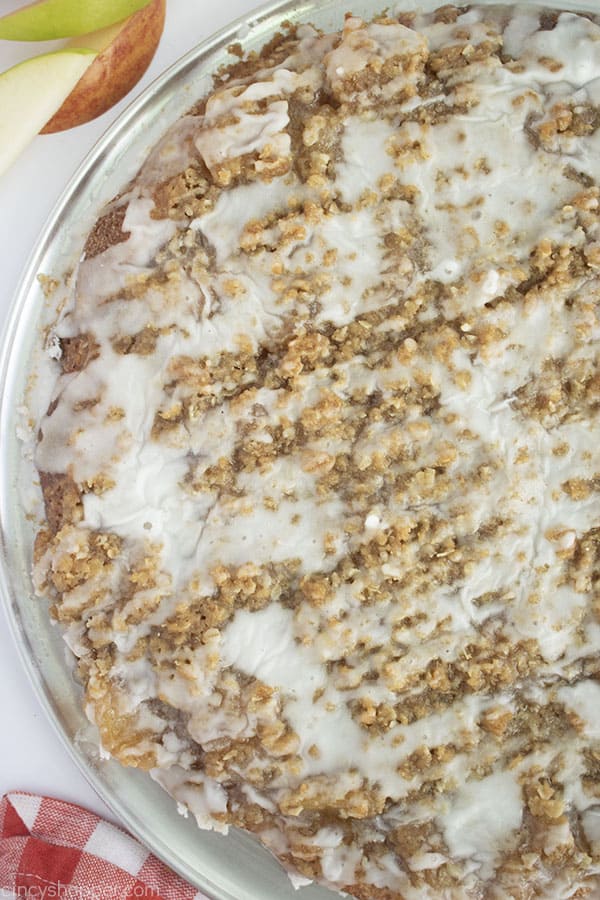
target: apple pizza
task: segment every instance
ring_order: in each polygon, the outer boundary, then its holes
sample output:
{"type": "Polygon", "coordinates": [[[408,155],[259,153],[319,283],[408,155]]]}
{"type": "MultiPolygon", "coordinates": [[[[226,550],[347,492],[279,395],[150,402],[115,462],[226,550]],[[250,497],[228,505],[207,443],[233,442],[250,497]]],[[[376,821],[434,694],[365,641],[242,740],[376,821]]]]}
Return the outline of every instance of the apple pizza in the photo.
{"type": "Polygon", "coordinates": [[[34,584],[65,633],[104,750],[126,765],[146,769],[203,828],[249,830],[274,852],[298,885],[313,880],[363,900],[594,897],[600,890],[600,370],[600,22],[592,15],[524,7],[472,5],[364,19],[348,14],[340,31],[326,34],[309,25],[290,26],[249,59],[233,46],[235,60],[151,153],[138,176],[105,208],[88,238],[69,295],[47,340],[56,376],[51,403],[38,424],[36,458],[46,514],[35,545],[34,584]]]}

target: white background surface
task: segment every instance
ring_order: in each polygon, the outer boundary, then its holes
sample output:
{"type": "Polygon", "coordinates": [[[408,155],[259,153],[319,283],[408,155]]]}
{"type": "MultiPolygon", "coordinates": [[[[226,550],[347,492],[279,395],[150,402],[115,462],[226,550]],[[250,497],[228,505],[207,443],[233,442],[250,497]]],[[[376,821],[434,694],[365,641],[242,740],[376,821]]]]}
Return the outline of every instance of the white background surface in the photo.
{"type": "MultiPolygon", "coordinates": [[[[255,8],[259,0],[167,0],[167,21],[160,47],[146,75],[126,99],[97,120],[65,133],[38,137],[8,172],[0,176],[0,335],[11,302],[30,253],[50,211],[72,175],[97,140],[122,109],[164,70],[189,49],[218,29],[255,8]]],[[[17,789],[39,792],[81,804],[109,818],[114,818],[86,782],[55,733],[30,686],[8,629],[3,608],[0,612],[0,720],[2,724],[0,743],[0,794],[17,789]]],[[[0,42],[0,70],[46,49],[46,45],[0,42]]],[[[0,0],[0,13],[20,6],[18,0],[0,0]]]]}

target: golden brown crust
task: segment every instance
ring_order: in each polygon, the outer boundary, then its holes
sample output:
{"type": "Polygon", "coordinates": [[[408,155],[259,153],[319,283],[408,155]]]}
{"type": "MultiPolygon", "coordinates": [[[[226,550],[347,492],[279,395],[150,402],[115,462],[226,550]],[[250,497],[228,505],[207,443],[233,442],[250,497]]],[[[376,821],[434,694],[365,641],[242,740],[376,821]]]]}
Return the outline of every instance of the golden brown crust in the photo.
{"type": "Polygon", "coordinates": [[[127,240],[131,234],[122,229],[128,205],[124,204],[109,211],[99,218],[89,235],[84,246],[84,256],[89,259],[98,255],[113,246],[127,240]]]}
{"type": "Polygon", "coordinates": [[[83,517],[83,508],[80,491],[70,475],[58,473],[40,472],[40,481],[44,502],[47,523],[52,534],[56,534],[65,524],[78,523],[83,517]]]}
{"type": "Polygon", "coordinates": [[[83,371],[90,361],[98,357],[99,352],[99,346],[92,335],[88,333],[82,333],[72,337],[68,337],[60,339],[61,356],[60,361],[62,371],[65,375],[83,371]]]}

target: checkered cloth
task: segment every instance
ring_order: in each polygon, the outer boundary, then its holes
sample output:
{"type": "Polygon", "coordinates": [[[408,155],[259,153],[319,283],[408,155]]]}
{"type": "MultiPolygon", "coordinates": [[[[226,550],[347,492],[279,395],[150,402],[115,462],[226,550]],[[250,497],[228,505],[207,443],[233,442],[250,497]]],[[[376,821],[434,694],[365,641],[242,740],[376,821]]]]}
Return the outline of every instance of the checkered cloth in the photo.
{"type": "Polygon", "coordinates": [[[21,792],[6,794],[0,802],[0,897],[4,899],[23,898],[30,900],[140,900],[209,900],[170,870],[137,841],[118,827],[111,825],[85,809],[66,802],[21,792]]]}

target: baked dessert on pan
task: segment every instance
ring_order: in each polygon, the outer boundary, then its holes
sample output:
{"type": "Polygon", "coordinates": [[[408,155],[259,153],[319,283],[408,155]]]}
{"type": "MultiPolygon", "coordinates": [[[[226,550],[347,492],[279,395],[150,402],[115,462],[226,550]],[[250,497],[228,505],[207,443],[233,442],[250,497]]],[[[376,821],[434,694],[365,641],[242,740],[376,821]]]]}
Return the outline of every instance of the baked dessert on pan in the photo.
{"type": "Polygon", "coordinates": [[[240,827],[255,833],[296,877],[314,880],[362,899],[593,897],[600,891],[600,685],[599,556],[600,25],[592,16],[517,6],[473,6],[378,17],[369,23],[349,14],[339,33],[323,34],[306,24],[275,37],[257,57],[242,58],[216,76],[214,90],[165,136],[136,177],[102,213],[85,246],[71,298],[61,311],[48,345],[57,369],[52,401],[40,424],[36,456],[47,516],[35,549],[35,579],[75,656],[88,707],[105,750],[126,765],[147,769],[204,828],[240,827]]]}

